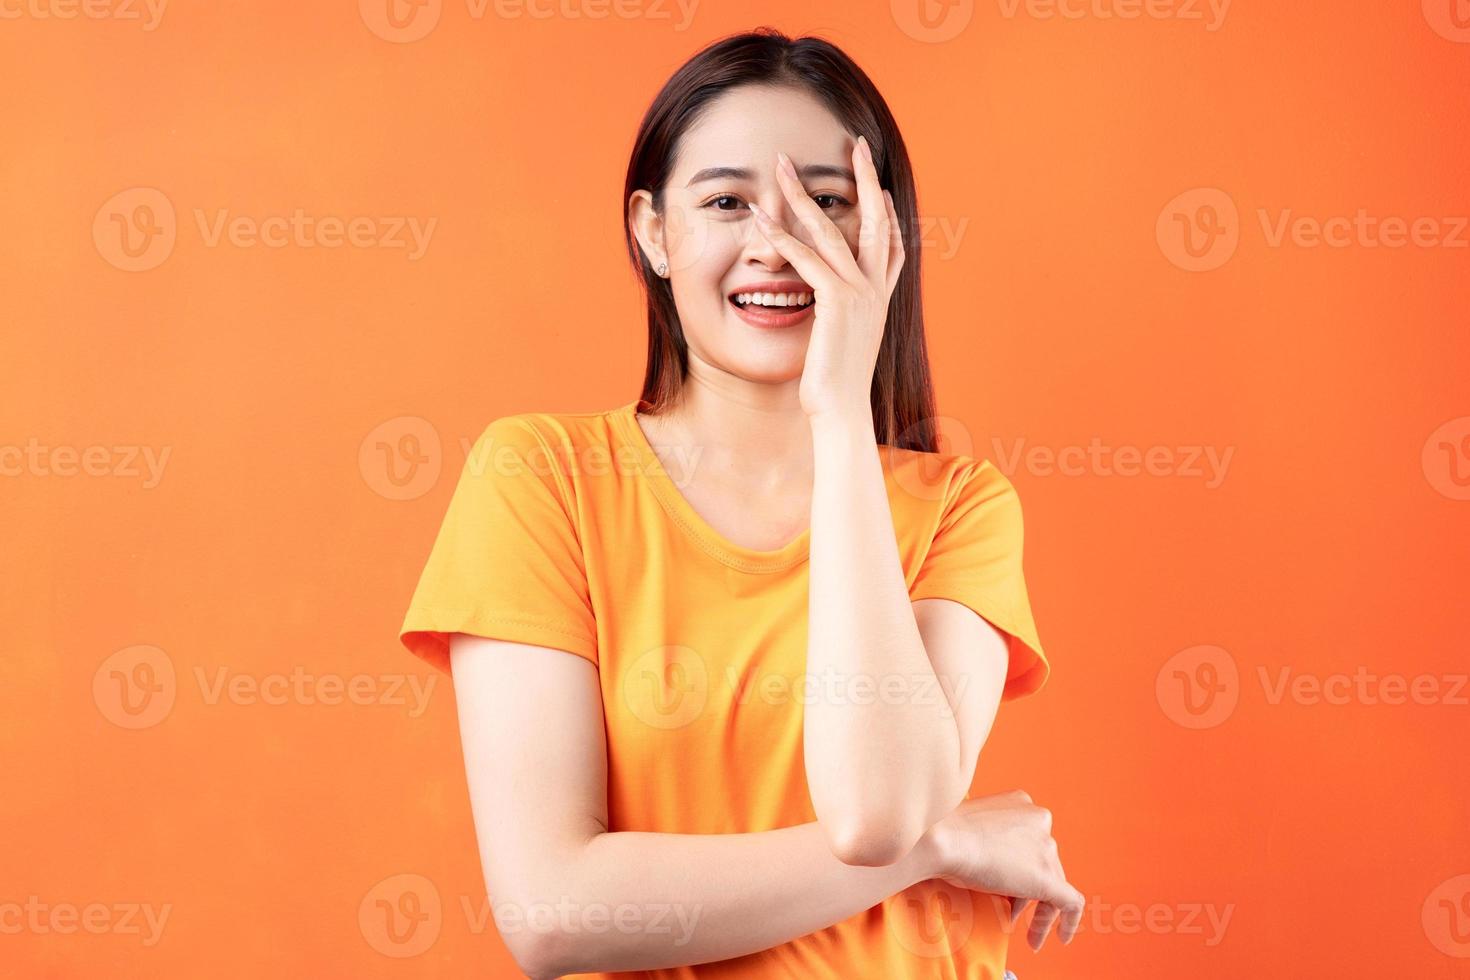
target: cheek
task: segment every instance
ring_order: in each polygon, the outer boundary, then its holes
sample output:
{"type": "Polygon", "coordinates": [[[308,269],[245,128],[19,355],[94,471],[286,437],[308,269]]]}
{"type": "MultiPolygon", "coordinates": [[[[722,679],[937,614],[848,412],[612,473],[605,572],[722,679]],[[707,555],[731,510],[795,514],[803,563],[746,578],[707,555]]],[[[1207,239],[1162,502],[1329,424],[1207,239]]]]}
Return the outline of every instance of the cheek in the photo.
{"type": "Polygon", "coordinates": [[[671,273],[689,273],[700,269],[708,262],[711,249],[718,246],[719,238],[718,233],[697,207],[679,204],[669,206],[664,215],[663,238],[671,273]]]}
{"type": "Polygon", "coordinates": [[[842,232],[851,252],[856,256],[860,250],[861,244],[860,240],[861,224],[859,217],[855,215],[849,215],[835,223],[842,232]]]}

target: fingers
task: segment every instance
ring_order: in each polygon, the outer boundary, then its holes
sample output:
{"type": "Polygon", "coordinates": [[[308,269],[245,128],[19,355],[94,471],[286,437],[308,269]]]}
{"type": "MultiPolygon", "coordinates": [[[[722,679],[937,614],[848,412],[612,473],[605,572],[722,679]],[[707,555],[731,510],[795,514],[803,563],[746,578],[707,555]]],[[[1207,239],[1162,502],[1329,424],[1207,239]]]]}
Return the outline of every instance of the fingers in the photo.
{"type": "Polygon", "coordinates": [[[863,271],[854,258],[844,235],[811,198],[795,173],[794,167],[786,155],[778,150],[778,162],[776,170],[778,184],[797,217],[808,230],[816,246],[815,250],[839,278],[853,285],[861,284],[865,279],[863,271]]]}
{"type": "MultiPolygon", "coordinates": [[[[871,147],[860,134],[852,155],[858,190],[860,218],[858,244],[858,264],[864,277],[877,289],[887,285],[892,235],[891,213],[887,205],[871,153],[871,147]]],[[[883,298],[887,298],[888,292],[884,291],[883,298]]]]}
{"type": "Polygon", "coordinates": [[[1085,901],[1081,893],[1064,882],[1056,899],[1039,900],[1028,930],[1027,944],[1035,951],[1040,950],[1053,924],[1059,922],[1058,934],[1063,944],[1069,944],[1080,928],[1085,901]]]}
{"type": "Polygon", "coordinates": [[[842,283],[841,279],[818,253],[784,229],[752,201],[749,205],[756,216],[758,227],[780,254],[788,260],[806,283],[818,290],[826,289],[832,291],[842,283]]]}
{"type": "Polygon", "coordinates": [[[905,252],[902,239],[902,234],[891,192],[885,189],[883,195],[889,221],[889,250],[887,268],[885,279],[887,295],[891,294],[897,282],[905,260],[905,252]]]}
{"type": "Polygon", "coordinates": [[[1062,909],[1061,925],[1059,929],[1059,936],[1064,944],[1069,944],[1080,928],[1085,900],[1081,893],[1072,888],[1072,896],[1070,902],[1062,909]]]}
{"type": "Polygon", "coordinates": [[[1049,901],[1038,901],[1036,910],[1033,915],[1028,932],[1027,940],[1030,947],[1035,951],[1040,950],[1051,927],[1060,914],[1060,910],[1049,901]]]}

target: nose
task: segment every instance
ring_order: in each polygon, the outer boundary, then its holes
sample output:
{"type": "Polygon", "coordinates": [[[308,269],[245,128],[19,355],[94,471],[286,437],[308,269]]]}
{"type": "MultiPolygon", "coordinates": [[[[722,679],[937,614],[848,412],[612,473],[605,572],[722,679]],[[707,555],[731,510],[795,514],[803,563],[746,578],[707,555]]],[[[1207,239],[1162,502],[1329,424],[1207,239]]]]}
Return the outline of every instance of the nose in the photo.
{"type": "MultiPolygon", "coordinates": [[[[789,264],[789,260],[779,251],[759,226],[759,221],[752,212],[745,224],[745,253],[748,260],[774,270],[779,269],[789,264]]],[[[798,228],[799,222],[780,190],[777,186],[771,192],[756,200],[756,204],[776,221],[788,233],[805,242],[798,228]]]]}

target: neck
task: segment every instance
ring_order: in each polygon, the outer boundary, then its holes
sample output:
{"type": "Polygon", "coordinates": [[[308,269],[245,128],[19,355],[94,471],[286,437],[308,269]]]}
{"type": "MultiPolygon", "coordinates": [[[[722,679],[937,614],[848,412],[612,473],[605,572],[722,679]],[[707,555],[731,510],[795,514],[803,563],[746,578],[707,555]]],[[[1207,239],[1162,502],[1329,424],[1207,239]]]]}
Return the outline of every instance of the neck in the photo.
{"type": "Polygon", "coordinates": [[[653,425],[661,442],[696,450],[718,468],[747,473],[754,481],[782,481],[794,479],[810,482],[813,465],[812,435],[809,421],[798,400],[798,380],[780,384],[762,385],[724,376],[714,379],[697,375],[691,359],[691,370],[682,387],[678,401],[658,417],[653,425]]]}

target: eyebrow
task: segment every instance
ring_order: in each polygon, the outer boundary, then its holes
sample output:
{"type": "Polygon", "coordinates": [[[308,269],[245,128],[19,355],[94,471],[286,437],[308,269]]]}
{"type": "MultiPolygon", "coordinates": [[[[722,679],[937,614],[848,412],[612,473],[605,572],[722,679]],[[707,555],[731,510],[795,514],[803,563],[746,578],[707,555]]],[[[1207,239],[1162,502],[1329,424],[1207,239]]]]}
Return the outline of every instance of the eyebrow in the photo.
{"type": "MultiPolygon", "coordinates": [[[[701,182],[720,179],[749,180],[754,179],[754,172],[748,169],[736,167],[713,167],[700,170],[687,182],[686,187],[701,182]]],[[[811,179],[827,177],[837,177],[856,184],[854,172],[850,168],[821,164],[809,164],[798,169],[798,175],[811,179]]]]}

